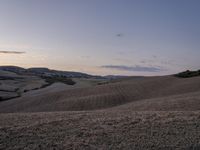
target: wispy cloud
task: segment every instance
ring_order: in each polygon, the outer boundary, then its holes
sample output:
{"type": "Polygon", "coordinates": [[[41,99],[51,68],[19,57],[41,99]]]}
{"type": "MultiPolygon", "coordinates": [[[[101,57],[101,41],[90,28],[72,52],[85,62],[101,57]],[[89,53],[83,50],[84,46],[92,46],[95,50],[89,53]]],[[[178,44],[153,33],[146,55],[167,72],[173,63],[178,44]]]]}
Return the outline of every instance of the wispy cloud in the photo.
{"type": "Polygon", "coordinates": [[[121,37],[125,36],[121,33],[116,34],[117,37],[121,37]]]}
{"type": "Polygon", "coordinates": [[[151,57],[148,59],[144,59],[139,62],[142,64],[153,65],[157,64],[160,65],[164,66],[162,65],[166,66],[170,66],[177,65],[174,60],[170,60],[167,58],[161,58],[155,55],[153,55],[151,59],[151,57]]]}
{"type": "Polygon", "coordinates": [[[142,72],[158,72],[163,71],[165,70],[159,67],[153,67],[149,66],[151,67],[136,65],[137,66],[132,66],[118,65],[105,65],[100,67],[110,69],[112,69],[126,71],[131,71],[135,72],[133,71],[142,72]]]}
{"type": "Polygon", "coordinates": [[[23,54],[27,52],[19,51],[0,51],[0,54],[23,54]]]}
{"type": "Polygon", "coordinates": [[[118,62],[122,62],[125,63],[123,62],[127,63],[131,63],[131,60],[130,59],[122,58],[114,58],[113,60],[118,62]]]}

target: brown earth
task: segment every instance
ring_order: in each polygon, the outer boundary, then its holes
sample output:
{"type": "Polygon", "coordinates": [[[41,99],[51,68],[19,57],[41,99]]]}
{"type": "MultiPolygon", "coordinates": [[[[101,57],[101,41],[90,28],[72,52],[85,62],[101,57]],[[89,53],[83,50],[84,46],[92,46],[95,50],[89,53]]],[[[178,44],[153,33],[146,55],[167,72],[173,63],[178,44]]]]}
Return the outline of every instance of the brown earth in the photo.
{"type": "Polygon", "coordinates": [[[189,78],[185,79],[181,78],[177,78],[172,76],[166,76],[162,77],[148,77],[141,79],[130,78],[123,81],[119,82],[96,86],[82,88],[68,89],[58,87],[54,86],[54,91],[48,92],[48,90],[39,94],[34,94],[34,92],[30,92],[22,97],[8,101],[0,103],[0,112],[35,112],[58,111],[71,111],[90,110],[103,109],[128,103],[133,106],[137,105],[142,107],[136,107],[135,110],[176,110],[177,105],[182,106],[177,109],[180,110],[200,110],[199,99],[200,98],[198,92],[200,92],[200,77],[189,78]],[[160,106],[152,106],[150,107],[148,102],[152,102],[160,106]],[[169,105],[167,109],[166,107],[167,103],[169,105]],[[186,96],[182,95],[186,93],[186,96]],[[189,108],[187,104],[191,106],[189,108]]]}
{"type": "Polygon", "coordinates": [[[200,111],[195,112],[189,111],[184,112],[154,111],[141,112],[127,111],[92,111],[90,112],[62,112],[40,113],[3,114],[0,114],[0,149],[53,149],[89,149],[93,150],[98,149],[125,149],[144,150],[155,149],[166,150],[170,149],[187,150],[199,150],[200,146],[200,111]]]}
{"type": "Polygon", "coordinates": [[[69,88],[59,84],[39,90],[26,93],[22,97],[0,103],[0,149],[107,149],[167,149],[187,149],[196,150],[200,149],[200,77],[188,78],[186,79],[170,76],[160,77],[130,78],[116,82],[90,87],[70,89],[69,88]]]}

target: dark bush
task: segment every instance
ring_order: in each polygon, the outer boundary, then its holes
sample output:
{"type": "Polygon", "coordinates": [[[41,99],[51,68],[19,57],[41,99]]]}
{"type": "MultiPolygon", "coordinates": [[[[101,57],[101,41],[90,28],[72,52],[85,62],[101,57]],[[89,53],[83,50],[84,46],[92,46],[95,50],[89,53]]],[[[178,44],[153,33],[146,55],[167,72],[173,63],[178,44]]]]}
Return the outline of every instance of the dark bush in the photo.
{"type": "Polygon", "coordinates": [[[73,85],[77,83],[75,82],[70,78],[62,77],[43,77],[47,83],[52,84],[56,82],[60,82],[64,83],[68,85],[73,85]]]}
{"type": "Polygon", "coordinates": [[[200,76],[200,70],[196,71],[192,71],[189,70],[182,72],[175,75],[176,77],[187,78],[198,76],[200,76]]]}

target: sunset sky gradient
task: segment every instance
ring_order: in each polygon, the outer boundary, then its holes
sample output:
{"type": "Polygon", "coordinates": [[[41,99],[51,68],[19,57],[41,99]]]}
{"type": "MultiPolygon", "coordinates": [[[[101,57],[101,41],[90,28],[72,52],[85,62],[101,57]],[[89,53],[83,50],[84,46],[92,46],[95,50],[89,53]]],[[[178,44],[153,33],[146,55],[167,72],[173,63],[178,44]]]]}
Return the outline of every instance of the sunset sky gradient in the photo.
{"type": "Polygon", "coordinates": [[[200,69],[200,1],[198,0],[0,0],[0,65],[14,65],[24,67],[48,67],[54,69],[78,71],[93,74],[106,75],[110,74],[121,75],[161,75],[170,74],[189,69],[200,69]]]}

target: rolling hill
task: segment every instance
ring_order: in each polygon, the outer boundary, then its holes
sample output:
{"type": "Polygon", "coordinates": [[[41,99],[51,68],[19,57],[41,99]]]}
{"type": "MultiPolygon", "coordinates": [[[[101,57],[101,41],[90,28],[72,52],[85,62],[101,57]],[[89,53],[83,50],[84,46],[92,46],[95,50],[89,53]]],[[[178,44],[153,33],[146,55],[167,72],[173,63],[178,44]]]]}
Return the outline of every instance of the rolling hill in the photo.
{"type": "MultiPolygon", "coordinates": [[[[191,102],[186,100],[187,96],[183,96],[182,98],[178,98],[183,94],[189,94],[189,96],[198,95],[200,87],[200,77],[188,78],[179,78],[171,76],[164,76],[162,77],[148,77],[140,79],[141,78],[131,78],[125,79],[120,82],[116,82],[108,84],[93,86],[95,87],[88,87],[72,89],[66,89],[56,90],[56,92],[46,92],[39,94],[35,95],[30,92],[28,94],[16,99],[11,100],[0,103],[0,112],[35,112],[58,111],[77,111],[90,110],[103,109],[120,105],[128,103],[142,103],[147,101],[147,99],[152,99],[155,101],[163,102],[157,110],[162,110],[162,107],[165,107],[165,103],[167,102],[167,99],[175,98],[179,99],[177,103],[186,103],[184,107],[178,110],[186,110],[187,104],[191,102]]],[[[200,105],[195,105],[196,110],[200,109],[200,105]]],[[[199,103],[198,98],[195,104],[199,103]]],[[[174,107],[169,107],[168,110],[172,109],[174,107]]],[[[170,105],[173,105],[173,101],[171,101],[170,105]]],[[[193,110],[193,107],[190,107],[190,110],[193,110]]],[[[151,110],[150,108],[146,108],[146,110],[151,110]]],[[[152,108],[153,111],[157,109],[152,108]]],[[[136,110],[141,108],[138,107],[136,110]]]]}
{"type": "Polygon", "coordinates": [[[30,68],[26,69],[21,67],[15,66],[0,66],[0,70],[5,71],[7,71],[22,75],[32,75],[46,77],[56,77],[54,76],[59,77],[57,76],[61,77],[76,78],[103,78],[100,76],[95,76],[84,73],[78,72],[68,71],[64,71],[54,70],[46,68],[30,68]]]}
{"type": "Polygon", "coordinates": [[[198,150],[200,146],[200,80],[199,76],[188,78],[179,78],[175,76],[160,76],[156,77],[132,77],[116,79],[97,85],[96,80],[86,79],[76,79],[77,84],[72,86],[61,83],[55,83],[45,88],[27,92],[20,97],[6,101],[0,102],[0,149],[147,149],[176,149],[180,150],[185,149],[198,150]]]}

